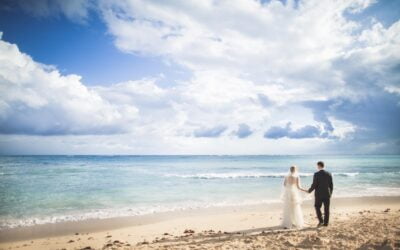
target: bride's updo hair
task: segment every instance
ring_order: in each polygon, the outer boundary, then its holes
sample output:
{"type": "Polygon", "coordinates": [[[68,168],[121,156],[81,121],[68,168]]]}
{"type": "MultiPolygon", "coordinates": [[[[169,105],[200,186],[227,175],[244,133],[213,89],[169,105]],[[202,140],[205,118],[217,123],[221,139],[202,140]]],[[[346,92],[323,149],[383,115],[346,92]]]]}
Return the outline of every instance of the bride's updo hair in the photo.
{"type": "Polygon", "coordinates": [[[297,172],[297,167],[298,166],[294,165],[290,167],[290,173],[294,174],[295,173],[297,172]]]}

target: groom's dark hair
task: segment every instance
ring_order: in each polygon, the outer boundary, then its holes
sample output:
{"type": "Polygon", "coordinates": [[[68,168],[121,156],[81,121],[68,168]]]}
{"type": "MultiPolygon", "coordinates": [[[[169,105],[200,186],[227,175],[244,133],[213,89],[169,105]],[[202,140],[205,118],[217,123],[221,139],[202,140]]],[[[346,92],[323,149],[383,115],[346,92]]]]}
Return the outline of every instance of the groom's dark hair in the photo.
{"type": "Polygon", "coordinates": [[[318,162],[317,163],[317,164],[319,167],[324,168],[324,162],[320,161],[318,162]]]}

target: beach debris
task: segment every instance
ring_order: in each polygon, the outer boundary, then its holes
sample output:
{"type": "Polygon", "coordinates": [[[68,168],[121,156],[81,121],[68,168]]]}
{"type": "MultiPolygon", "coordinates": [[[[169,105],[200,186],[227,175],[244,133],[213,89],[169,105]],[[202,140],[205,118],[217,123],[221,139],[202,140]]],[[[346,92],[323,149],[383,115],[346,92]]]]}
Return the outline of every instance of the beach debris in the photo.
{"type": "Polygon", "coordinates": [[[107,247],[112,247],[114,245],[112,243],[108,243],[104,246],[107,247]]]}
{"type": "Polygon", "coordinates": [[[80,249],[83,250],[93,250],[95,249],[90,246],[86,246],[86,247],[80,249]]]}
{"type": "Polygon", "coordinates": [[[208,234],[214,234],[215,233],[214,230],[204,230],[203,233],[208,234]]]}
{"type": "Polygon", "coordinates": [[[184,229],[184,234],[191,234],[195,233],[195,231],[190,229],[186,229],[185,231],[184,229]]]}
{"type": "Polygon", "coordinates": [[[291,247],[295,246],[295,244],[289,240],[286,240],[283,244],[289,247],[291,247]]]}
{"type": "Polygon", "coordinates": [[[166,232],[167,233],[162,234],[165,235],[170,235],[170,234],[166,232]]]}
{"type": "Polygon", "coordinates": [[[104,238],[111,238],[112,236],[113,235],[108,235],[104,238]]]}
{"type": "Polygon", "coordinates": [[[88,237],[88,240],[93,240],[95,238],[91,237],[88,237]]]}
{"type": "Polygon", "coordinates": [[[76,242],[74,240],[70,240],[66,243],[71,243],[76,242]]]}
{"type": "Polygon", "coordinates": [[[150,243],[146,240],[142,240],[144,241],[138,243],[138,245],[147,245],[150,243]]]}
{"type": "Polygon", "coordinates": [[[244,244],[245,243],[247,244],[252,243],[252,240],[248,238],[244,240],[244,244]]]}
{"type": "Polygon", "coordinates": [[[387,208],[387,209],[383,211],[386,213],[390,211],[390,208],[387,208]]]}
{"type": "Polygon", "coordinates": [[[79,235],[79,233],[75,233],[75,235],[79,235]]]}
{"type": "Polygon", "coordinates": [[[322,243],[321,239],[318,237],[314,235],[307,235],[303,241],[301,241],[299,245],[296,246],[298,247],[309,248],[314,246],[317,245],[321,245],[322,243]]]}

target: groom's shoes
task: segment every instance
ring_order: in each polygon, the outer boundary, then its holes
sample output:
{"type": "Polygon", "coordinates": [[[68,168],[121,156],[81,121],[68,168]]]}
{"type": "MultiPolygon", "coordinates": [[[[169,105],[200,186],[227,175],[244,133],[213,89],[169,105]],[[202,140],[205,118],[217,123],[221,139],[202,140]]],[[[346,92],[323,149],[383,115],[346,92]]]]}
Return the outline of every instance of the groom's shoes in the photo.
{"type": "Polygon", "coordinates": [[[324,223],[323,226],[325,227],[329,227],[327,226],[329,225],[324,223]]]}
{"type": "Polygon", "coordinates": [[[321,221],[317,226],[318,227],[320,227],[324,225],[321,221]]]}

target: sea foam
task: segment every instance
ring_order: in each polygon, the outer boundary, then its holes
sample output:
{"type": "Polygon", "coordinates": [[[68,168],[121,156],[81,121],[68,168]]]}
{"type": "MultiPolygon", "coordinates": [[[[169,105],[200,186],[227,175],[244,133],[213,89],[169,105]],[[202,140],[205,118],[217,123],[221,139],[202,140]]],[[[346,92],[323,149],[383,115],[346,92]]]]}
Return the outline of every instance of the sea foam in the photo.
{"type": "MultiPolygon", "coordinates": [[[[187,174],[166,174],[163,176],[170,177],[186,178],[199,179],[225,179],[248,178],[282,178],[288,175],[288,173],[252,173],[236,172],[231,172],[229,173],[209,173],[187,174]]],[[[333,174],[334,176],[353,177],[358,175],[360,173],[356,172],[352,172],[354,173],[335,173],[333,174]]],[[[302,177],[308,177],[313,176],[314,173],[300,173],[299,176],[302,177]]]]}

